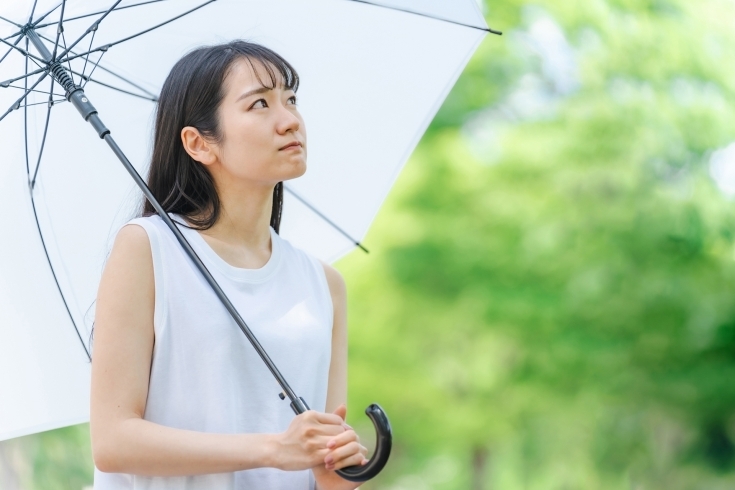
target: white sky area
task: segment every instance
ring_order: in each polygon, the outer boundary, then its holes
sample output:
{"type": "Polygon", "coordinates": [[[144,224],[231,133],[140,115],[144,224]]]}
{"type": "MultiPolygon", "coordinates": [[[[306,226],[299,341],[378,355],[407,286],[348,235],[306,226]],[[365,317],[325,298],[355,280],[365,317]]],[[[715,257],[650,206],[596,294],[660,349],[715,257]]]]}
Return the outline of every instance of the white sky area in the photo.
{"type": "Polygon", "coordinates": [[[713,153],[709,162],[709,168],[710,174],[717,186],[727,197],[731,198],[735,197],[735,143],[732,143],[726,147],[718,150],[713,153]]]}

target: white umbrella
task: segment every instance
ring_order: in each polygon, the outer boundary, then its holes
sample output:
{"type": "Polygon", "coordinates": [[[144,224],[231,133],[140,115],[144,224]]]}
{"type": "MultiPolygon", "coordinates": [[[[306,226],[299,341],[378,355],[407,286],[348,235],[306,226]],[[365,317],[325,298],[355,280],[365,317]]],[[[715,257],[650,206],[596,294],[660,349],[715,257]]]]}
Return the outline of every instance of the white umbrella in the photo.
{"type": "Polygon", "coordinates": [[[69,103],[64,103],[64,91],[55,82],[52,111],[48,103],[52,76],[45,76],[43,56],[34,42],[45,44],[47,51],[71,60],[63,64],[93,103],[119,145],[138,172],[146,174],[156,95],[172,66],[189,48],[240,38],[263,44],[281,54],[300,72],[300,108],[309,132],[309,169],[304,177],[287,183],[281,234],[292,243],[329,262],[351,250],[362,238],[400,170],[479,43],[489,30],[474,0],[210,0],[66,0],[3,0],[0,6],[0,117],[15,106],[0,122],[0,209],[5,210],[0,245],[0,440],[87,421],[89,414],[89,334],[99,277],[115,231],[134,214],[141,199],[124,168],[69,103]],[[63,32],[58,27],[63,10],[63,32]],[[101,18],[98,29],[89,26],[101,18]]]}

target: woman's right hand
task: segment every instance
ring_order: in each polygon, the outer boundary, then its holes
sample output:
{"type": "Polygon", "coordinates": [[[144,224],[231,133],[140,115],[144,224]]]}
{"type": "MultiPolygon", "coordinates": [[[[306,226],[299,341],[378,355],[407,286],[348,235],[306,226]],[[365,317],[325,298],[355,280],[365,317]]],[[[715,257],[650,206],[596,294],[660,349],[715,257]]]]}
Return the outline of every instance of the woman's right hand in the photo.
{"type": "Polygon", "coordinates": [[[308,469],[318,465],[323,465],[325,457],[331,449],[327,448],[327,443],[335,436],[345,432],[346,428],[343,420],[339,415],[308,410],[294,418],[286,431],[277,435],[277,442],[276,467],[283,470],[294,471],[308,469]]]}

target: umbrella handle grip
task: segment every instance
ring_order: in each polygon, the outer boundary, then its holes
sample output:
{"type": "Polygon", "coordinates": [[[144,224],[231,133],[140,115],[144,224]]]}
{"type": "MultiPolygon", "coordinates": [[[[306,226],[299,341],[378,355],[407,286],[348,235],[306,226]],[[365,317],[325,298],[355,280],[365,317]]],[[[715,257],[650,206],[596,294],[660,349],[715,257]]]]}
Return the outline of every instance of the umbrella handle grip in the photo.
{"type": "Polygon", "coordinates": [[[389,458],[392,446],[392,430],[388,419],[384,411],[378,404],[374,403],[367,407],[365,411],[366,415],[372,420],[376,433],[377,438],[375,450],[371,459],[364,465],[358,465],[346,467],[336,471],[339,476],[349,481],[356,482],[363,482],[371,479],[378,475],[386,464],[389,458]]]}

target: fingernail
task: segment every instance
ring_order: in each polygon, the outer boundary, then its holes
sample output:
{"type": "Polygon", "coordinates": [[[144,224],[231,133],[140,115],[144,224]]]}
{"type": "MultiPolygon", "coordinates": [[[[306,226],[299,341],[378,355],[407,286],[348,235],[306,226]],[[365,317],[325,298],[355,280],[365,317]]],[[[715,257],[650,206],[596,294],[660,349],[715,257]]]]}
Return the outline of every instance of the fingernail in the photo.
{"type": "Polygon", "coordinates": [[[362,459],[364,460],[361,463],[361,465],[364,465],[368,463],[370,461],[366,459],[362,459]]]}
{"type": "Polygon", "coordinates": [[[343,423],[343,427],[351,430],[354,430],[349,424],[343,423]]]}
{"type": "Polygon", "coordinates": [[[325,459],[325,463],[328,465],[330,465],[334,462],[333,457],[329,456],[325,459]]]}
{"type": "Polygon", "coordinates": [[[334,469],[334,465],[332,464],[326,464],[325,467],[327,470],[331,470],[334,469]]]}
{"type": "Polygon", "coordinates": [[[331,440],[327,443],[327,447],[329,448],[333,448],[336,444],[337,443],[333,440],[331,440]]]}

